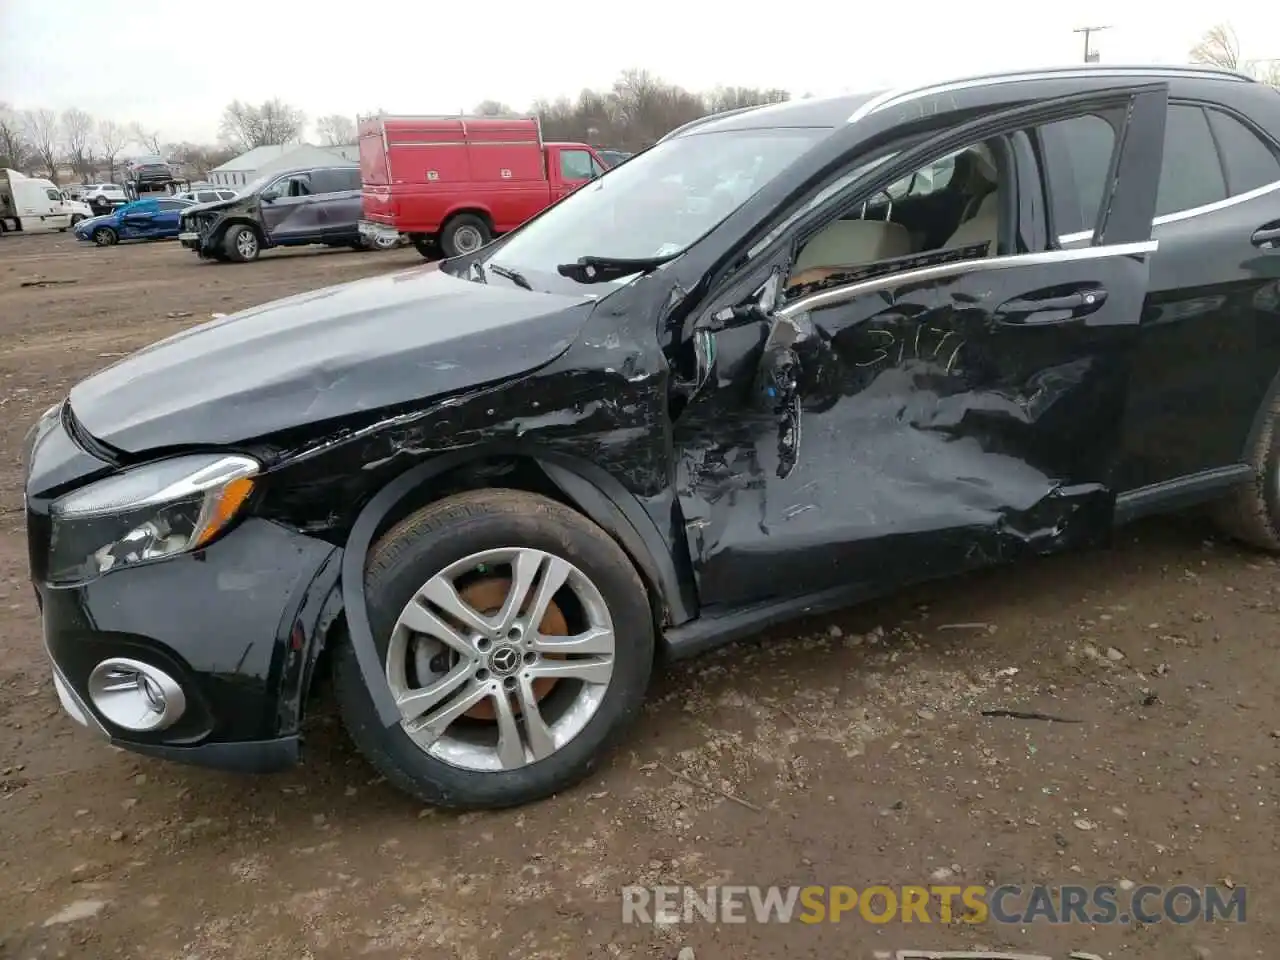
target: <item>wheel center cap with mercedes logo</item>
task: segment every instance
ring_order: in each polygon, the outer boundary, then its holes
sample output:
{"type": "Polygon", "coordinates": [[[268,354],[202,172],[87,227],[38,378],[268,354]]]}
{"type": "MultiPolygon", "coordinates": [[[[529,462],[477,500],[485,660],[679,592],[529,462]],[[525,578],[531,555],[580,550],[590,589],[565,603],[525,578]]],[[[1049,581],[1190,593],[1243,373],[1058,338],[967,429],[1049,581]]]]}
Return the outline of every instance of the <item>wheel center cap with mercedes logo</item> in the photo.
{"type": "Polygon", "coordinates": [[[519,666],[522,659],[520,653],[513,645],[503,645],[496,648],[489,656],[489,663],[490,669],[496,676],[507,676],[513,674],[519,666]]]}

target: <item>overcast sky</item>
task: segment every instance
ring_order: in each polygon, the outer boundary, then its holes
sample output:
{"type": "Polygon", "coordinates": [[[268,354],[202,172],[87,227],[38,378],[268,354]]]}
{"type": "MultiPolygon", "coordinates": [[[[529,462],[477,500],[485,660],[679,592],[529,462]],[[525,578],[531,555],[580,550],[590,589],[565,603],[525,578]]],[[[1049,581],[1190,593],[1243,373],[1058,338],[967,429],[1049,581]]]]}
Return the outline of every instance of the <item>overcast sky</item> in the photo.
{"type": "Polygon", "coordinates": [[[1190,4],[1122,0],[1049,3],[1021,0],[883,2],[820,0],[789,4],[768,0],[645,0],[639,2],[553,3],[507,0],[462,4],[385,0],[372,3],[226,0],[195,6],[164,0],[105,3],[100,0],[0,0],[0,99],[19,107],[84,108],[97,117],[144,123],[167,141],[215,139],[221,109],[234,98],[256,102],[277,96],[317,117],[329,113],[388,112],[421,113],[456,112],[491,97],[523,110],[536,97],[574,96],[583,86],[607,87],[621,69],[637,65],[693,90],[722,85],[783,87],[797,93],[832,94],[1012,67],[1078,62],[1083,40],[1073,27],[1111,25],[1094,39],[1104,62],[1185,62],[1188,50],[1214,21],[1227,21],[1238,31],[1246,58],[1280,57],[1280,6],[1259,0],[1190,4]]]}

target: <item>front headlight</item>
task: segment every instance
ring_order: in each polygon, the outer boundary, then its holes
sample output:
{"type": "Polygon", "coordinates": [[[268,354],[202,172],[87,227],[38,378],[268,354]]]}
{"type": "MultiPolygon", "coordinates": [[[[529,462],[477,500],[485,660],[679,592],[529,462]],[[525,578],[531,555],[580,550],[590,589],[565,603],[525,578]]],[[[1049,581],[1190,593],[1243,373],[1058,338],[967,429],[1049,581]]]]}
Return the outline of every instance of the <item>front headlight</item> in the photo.
{"type": "Polygon", "coordinates": [[[253,492],[260,464],[250,457],[212,454],[184,456],[145,465],[98,482],[60,498],[51,505],[52,535],[49,580],[55,584],[86,581],[118,567],[163,559],[204,546],[230,525],[253,492]]]}

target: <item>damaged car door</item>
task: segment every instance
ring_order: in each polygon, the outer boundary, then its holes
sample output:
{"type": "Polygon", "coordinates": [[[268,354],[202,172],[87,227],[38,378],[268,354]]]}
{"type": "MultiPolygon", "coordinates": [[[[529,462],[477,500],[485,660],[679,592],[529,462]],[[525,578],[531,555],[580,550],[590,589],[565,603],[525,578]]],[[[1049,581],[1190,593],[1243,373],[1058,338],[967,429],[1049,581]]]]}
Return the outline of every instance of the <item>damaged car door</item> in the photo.
{"type": "Polygon", "coordinates": [[[872,164],[859,152],[816,193],[780,215],[782,225],[740,268],[751,294],[742,299],[742,275],[725,285],[739,291],[737,302],[714,293],[694,334],[699,386],[676,421],[677,483],[702,604],[713,608],[839,593],[842,602],[965,569],[1103,540],[1112,528],[1115,493],[1111,484],[1131,360],[1147,291],[1150,228],[1160,167],[1167,88],[1159,83],[1057,98],[988,114],[899,144],[872,164]],[[1039,125],[1082,114],[1102,115],[1116,130],[1109,182],[1099,207],[1093,245],[1061,250],[1032,133],[1039,125]],[[942,171],[921,189],[921,170],[942,171]]]}

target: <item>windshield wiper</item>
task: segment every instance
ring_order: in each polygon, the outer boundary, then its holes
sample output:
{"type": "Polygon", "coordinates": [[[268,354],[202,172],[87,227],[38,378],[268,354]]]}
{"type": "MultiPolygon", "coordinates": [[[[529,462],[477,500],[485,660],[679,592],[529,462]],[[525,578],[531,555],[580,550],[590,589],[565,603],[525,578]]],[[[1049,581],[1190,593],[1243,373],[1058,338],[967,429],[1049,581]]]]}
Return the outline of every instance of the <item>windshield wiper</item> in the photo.
{"type": "Polygon", "coordinates": [[[560,275],[584,284],[608,282],[639,273],[647,273],[675,259],[680,253],[659,257],[626,259],[620,258],[585,256],[572,263],[561,264],[557,266],[557,271],[560,275]]]}
{"type": "Polygon", "coordinates": [[[489,263],[487,268],[495,274],[511,281],[521,288],[528,290],[533,290],[532,286],[524,275],[514,270],[500,265],[489,263]]]}

